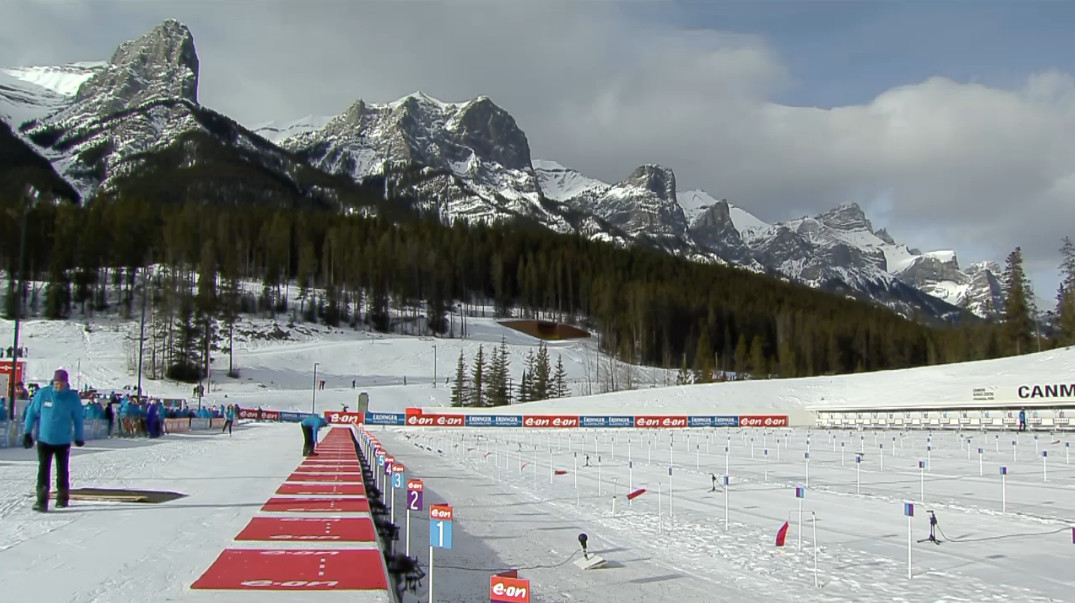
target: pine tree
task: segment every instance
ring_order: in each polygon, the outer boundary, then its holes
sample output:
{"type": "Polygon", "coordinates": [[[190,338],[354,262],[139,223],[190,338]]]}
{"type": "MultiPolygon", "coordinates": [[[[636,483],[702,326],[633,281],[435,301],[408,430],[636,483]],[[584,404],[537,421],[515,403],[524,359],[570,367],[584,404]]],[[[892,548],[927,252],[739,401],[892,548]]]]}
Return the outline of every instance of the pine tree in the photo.
{"type": "Polygon", "coordinates": [[[487,393],[485,389],[487,385],[484,378],[486,373],[485,358],[483,348],[480,344],[476,357],[472,375],[472,392],[471,405],[480,407],[487,405],[487,393]]]}
{"type": "Polygon", "coordinates": [[[467,399],[465,379],[466,369],[463,353],[461,350],[458,360],[455,380],[452,387],[451,394],[451,406],[456,407],[461,407],[466,405],[467,399]]]}
{"type": "Polygon", "coordinates": [[[686,353],[684,353],[682,357],[682,361],[676,380],[676,385],[687,385],[692,384],[694,379],[691,372],[687,370],[686,353]]]}
{"type": "Polygon", "coordinates": [[[542,400],[550,398],[551,366],[547,348],[544,342],[540,342],[535,367],[533,389],[535,400],[542,400]]]}
{"type": "Polygon", "coordinates": [[[758,379],[767,377],[768,371],[764,346],[764,341],[760,335],[755,335],[751,341],[750,352],[750,361],[752,377],[758,379]]]}
{"type": "Polygon", "coordinates": [[[559,398],[567,397],[568,393],[566,379],[566,372],[562,360],[562,355],[558,354],[554,379],[555,387],[555,396],[559,398]]]}
{"type": "Polygon", "coordinates": [[[734,353],[734,369],[737,374],[736,379],[743,378],[743,374],[747,372],[749,359],[749,352],[747,340],[745,334],[740,334],[734,353]]]}
{"type": "Polygon", "coordinates": [[[710,364],[712,351],[707,329],[703,326],[700,336],[698,337],[694,360],[694,383],[709,383],[712,379],[712,372],[710,364]]]}
{"type": "Polygon", "coordinates": [[[501,347],[493,350],[487,379],[489,396],[486,403],[491,406],[501,406],[509,404],[507,383],[508,379],[508,358],[506,340],[502,336],[501,347]]]}
{"type": "Polygon", "coordinates": [[[1069,237],[1064,237],[1061,249],[1062,260],[1060,265],[1061,281],[1058,293],[1058,304],[1056,313],[1058,332],[1058,344],[1066,346],[1075,344],[1075,247],[1069,237]]]}
{"type": "Polygon", "coordinates": [[[532,401],[531,392],[532,387],[530,373],[525,367],[521,375],[518,401],[521,403],[532,401]]]}
{"type": "Polygon", "coordinates": [[[1006,296],[1003,316],[1005,323],[1005,334],[1011,350],[1017,355],[1027,353],[1031,350],[1033,335],[1032,300],[1033,294],[1023,268],[1023,261],[1021,248],[1017,247],[1006,259],[1004,286],[1005,284],[1006,296]]]}

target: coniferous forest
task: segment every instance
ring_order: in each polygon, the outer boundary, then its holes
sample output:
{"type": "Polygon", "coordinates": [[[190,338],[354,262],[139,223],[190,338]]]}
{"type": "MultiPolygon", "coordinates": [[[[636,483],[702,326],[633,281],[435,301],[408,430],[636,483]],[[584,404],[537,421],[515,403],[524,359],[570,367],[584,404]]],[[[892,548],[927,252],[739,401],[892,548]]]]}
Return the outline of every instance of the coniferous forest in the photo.
{"type": "MultiPolygon", "coordinates": [[[[749,373],[755,378],[812,376],[974,360],[1036,350],[1035,346],[1070,345],[1072,313],[1071,274],[1059,291],[1056,337],[1043,338],[1027,307],[1029,288],[1018,249],[1009,258],[1009,304],[1000,323],[967,318],[960,326],[929,325],[868,303],[728,267],[693,262],[641,247],[623,248],[522,223],[443,225],[436,217],[403,212],[396,215],[324,208],[267,207],[180,200],[161,204],[136,195],[98,196],[81,206],[64,201],[37,203],[27,214],[23,280],[33,282],[22,289],[24,313],[59,319],[109,312],[137,318],[145,304],[150,317],[154,373],[182,380],[198,380],[210,349],[226,350],[237,318],[244,313],[345,326],[448,336],[465,336],[465,318],[491,305],[497,316],[530,317],[572,323],[593,330],[603,350],[626,362],[690,371],[702,382],[726,372],[749,373]],[[288,283],[300,288],[298,299],[288,299],[288,283]],[[411,317],[402,327],[398,316],[411,317]]],[[[9,275],[18,266],[22,199],[6,197],[0,244],[2,266],[9,275]]],[[[4,310],[8,317],[14,312],[15,284],[8,278],[4,310]]],[[[385,203],[371,193],[369,207],[385,203]]]]}

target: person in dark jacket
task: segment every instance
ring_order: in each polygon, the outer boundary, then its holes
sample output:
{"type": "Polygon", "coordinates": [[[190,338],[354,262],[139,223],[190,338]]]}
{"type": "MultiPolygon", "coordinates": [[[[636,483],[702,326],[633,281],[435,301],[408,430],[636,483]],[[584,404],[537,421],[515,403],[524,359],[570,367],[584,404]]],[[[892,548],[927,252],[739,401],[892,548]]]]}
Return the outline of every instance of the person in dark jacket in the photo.
{"type": "Polygon", "coordinates": [[[315,448],[316,436],[317,432],[323,427],[327,425],[327,421],[319,415],[311,415],[304,418],[300,423],[303,433],[304,439],[303,456],[316,456],[315,448]]]}
{"type": "Polygon", "coordinates": [[[83,429],[84,413],[79,395],[70,389],[67,372],[63,369],[57,369],[54,374],[52,385],[39,389],[26,409],[24,427],[23,446],[28,449],[34,446],[33,431],[37,428],[37,448],[39,464],[36,488],[36,501],[32,508],[39,512],[47,512],[53,459],[55,456],[57,469],[56,482],[56,506],[60,508],[67,507],[69,502],[69,457],[73,431],[74,444],[80,447],[84,445],[84,434],[83,429]]]}

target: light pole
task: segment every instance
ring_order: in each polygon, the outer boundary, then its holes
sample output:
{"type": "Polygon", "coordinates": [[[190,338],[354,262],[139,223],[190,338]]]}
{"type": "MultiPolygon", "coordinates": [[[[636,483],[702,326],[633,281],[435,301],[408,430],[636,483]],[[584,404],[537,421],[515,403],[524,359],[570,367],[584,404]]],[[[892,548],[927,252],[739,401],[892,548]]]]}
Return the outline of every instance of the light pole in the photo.
{"type": "Polygon", "coordinates": [[[311,409],[311,414],[316,414],[315,406],[316,404],[316,393],[318,385],[317,378],[317,368],[319,365],[319,363],[315,361],[313,369],[313,379],[314,377],[311,409]]]}
{"type": "Polygon", "coordinates": [[[29,210],[36,205],[40,193],[31,185],[27,190],[28,199],[24,204],[21,219],[21,234],[17,268],[17,272],[11,276],[15,293],[13,349],[11,369],[9,384],[9,416],[11,421],[15,421],[15,409],[16,379],[19,354],[19,336],[21,313],[21,303],[23,291],[23,273],[26,244],[26,234],[29,210]]]}
{"type": "MultiPolygon", "coordinates": [[[[141,308],[140,331],[138,367],[138,376],[137,391],[138,399],[142,401],[142,370],[144,346],[144,335],[147,289],[147,277],[148,265],[142,276],[142,293],[141,308]]],[[[199,396],[199,411],[201,407],[201,396],[199,396]]]]}
{"type": "Polygon", "coordinates": [[[433,347],[434,357],[434,376],[433,387],[435,390],[437,383],[437,347],[434,343],[433,347]]]}

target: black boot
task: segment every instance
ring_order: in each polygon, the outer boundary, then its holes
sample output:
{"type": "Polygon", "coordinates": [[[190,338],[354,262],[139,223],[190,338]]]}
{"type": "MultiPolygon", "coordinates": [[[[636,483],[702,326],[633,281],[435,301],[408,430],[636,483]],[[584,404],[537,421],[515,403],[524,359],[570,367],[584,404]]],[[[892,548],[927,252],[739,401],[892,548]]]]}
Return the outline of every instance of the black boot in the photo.
{"type": "Polygon", "coordinates": [[[69,505],[69,493],[66,491],[58,491],[55,504],[56,508],[67,508],[69,505]]]}
{"type": "Polygon", "coordinates": [[[32,507],[33,510],[39,512],[48,512],[48,503],[49,491],[46,489],[42,489],[38,488],[36,494],[36,499],[35,503],[32,507]]]}

